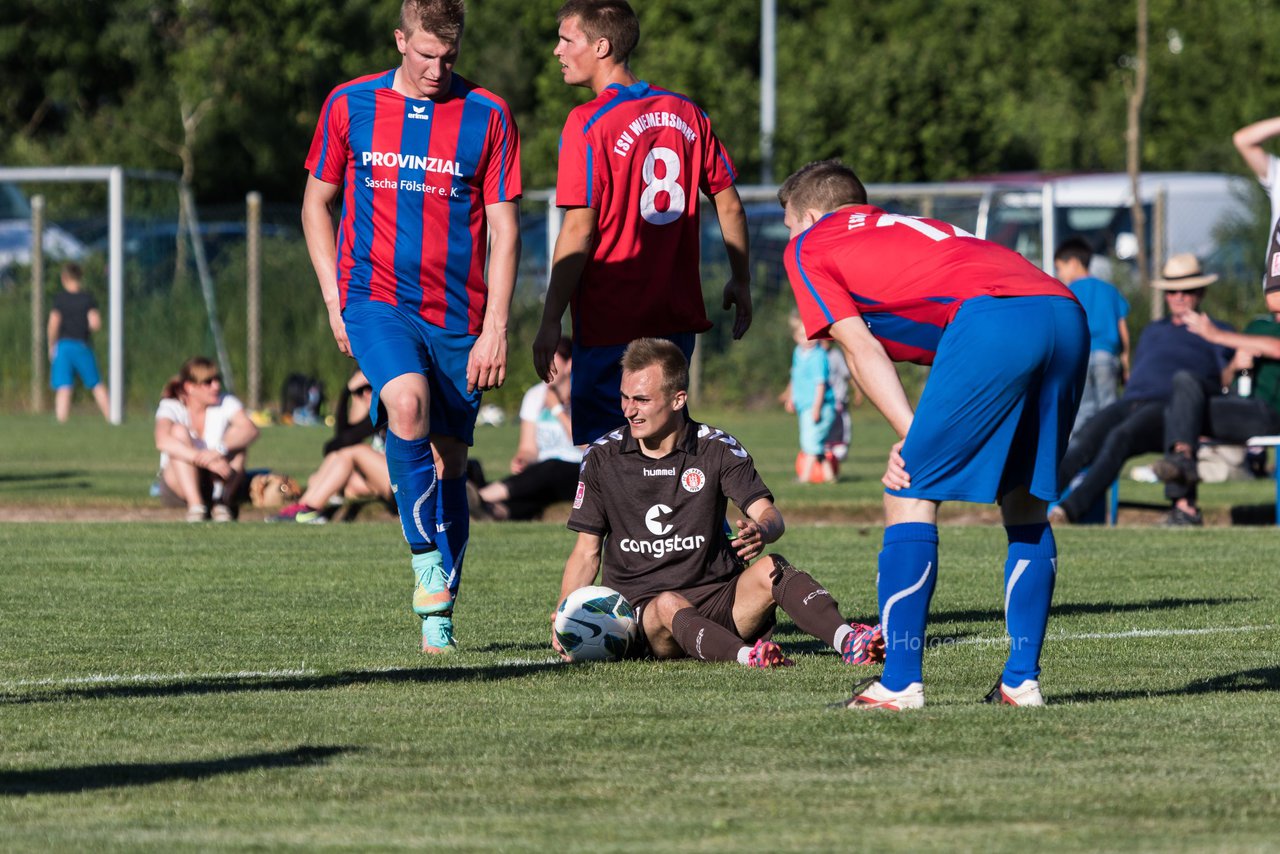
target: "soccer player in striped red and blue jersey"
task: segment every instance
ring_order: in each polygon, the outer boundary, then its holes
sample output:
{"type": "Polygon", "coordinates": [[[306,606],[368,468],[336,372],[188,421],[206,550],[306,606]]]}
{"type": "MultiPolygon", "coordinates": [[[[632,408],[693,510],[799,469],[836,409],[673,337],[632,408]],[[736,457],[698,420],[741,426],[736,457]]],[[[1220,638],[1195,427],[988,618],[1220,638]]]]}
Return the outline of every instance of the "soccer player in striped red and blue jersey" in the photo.
{"type": "Polygon", "coordinates": [[[723,293],[723,308],[736,307],[734,339],[742,337],[751,322],[746,218],[734,183],[737,173],[704,112],[687,97],[650,85],[633,75],[627,61],[639,38],[639,23],[627,0],[568,0],[559,11],[558,57],[566,84],[590,88],[597,97],[571,111],[562,132],[555,203],[565,211],[555,247],[542,322],[533,347],[535,370],[550,382],[564,309],[572,302],[574,353],[570,408],[575,443],[590,442],[623,423],[620,393],[622,352],[629,342],[641,337],[665,337],[675,342],[690,358],[697,334],[711,328],[703,303],[699,271],[699,192],[709,194],[722,230],[732,275],[723,293]]]}
{"type": "Polygon", "coordinates": [[[517,202],[521,192],[518,132],[504,100],[453,73],[464,23],[463,0],[404,0],[395,40],[403,61],[397,68],[339,85],[326,99],[306,162],[309,175],[303,203],[303,229],[339,350],[356,358],[368,378],[388,414],[386,457],[404,533],[413,555],[415,613],[422,619],[424,653],[454,650],[452,617],[469,531],[464,469],[482,391],[502,385],[506,374],[508,317],[520,246],[517,202]],[[341,216],[335,233],[331,210],[341,203],[341,216]]]}
{"type": "Polygon", "coordinates": [[[809,337],[833,338],[843,346],[853,378],[899,434],[884,475],[886,523],[877,584],[887,661],[881,679],[857,687],[848,707],[902,709],[923,706],[922,662],[927,609],[936,582],[938,562],[937,507],[944,499],[1000,504],[1009,544],[1005,564],[1005,612],[1011,647],[1004,671],[988,699],[1014,705],[1041,705],[1039,662],[1057,568],[1056,546],[1047,517],[1048,503],[1059,498],[1058,470],[1084,386],[1090,340],[1084,312],[1070,290],[1013,252],[937,220],[893,215],[867,204],[866,190],[851,169],[834,160],[810,164],[787,179],[778,193],[792,238],[783,259],[809,337]],[[913,410],[893,365],[898,360],[933,366],[923,392],[913,410]]]}

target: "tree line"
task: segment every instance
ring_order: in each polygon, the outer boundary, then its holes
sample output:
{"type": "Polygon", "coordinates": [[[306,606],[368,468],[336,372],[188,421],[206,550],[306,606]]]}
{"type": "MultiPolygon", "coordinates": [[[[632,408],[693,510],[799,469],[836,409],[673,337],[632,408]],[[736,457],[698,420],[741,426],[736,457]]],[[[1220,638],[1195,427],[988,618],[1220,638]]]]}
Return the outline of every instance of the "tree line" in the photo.
{"type": "MultiPolygon", "coordinates": [[[[393,37],[399,0],[354,0],[325,4],[294,0],[8,0],[0,14],[0,162],[12,165],[117,163],[184,174],[202,203],[237,202],[252,188],[279,202],[299,199],[303,183],[302,164],[324,97],[337,83],[398,64],[393,37]]],[[[1124,170],[1125,95],[1135,44],[1134,6],[1105,0],[901,0],[778,0],[776,177],[818,157],[841,156],[869,181],[934,181],[1019,170],[1124,170]]],[[[1235,127],[1280,110],[1280,68],[1267,49],[1280,41],[1280,10],[1272,0],[1151,0],[1150,88],[1143,117],[1145,169],[1242,171],[1228,140],[1235,127]]],[[[642,40],[632,64],[641,77],[692,96],[710,114],[746,182],[759,180],[759,0],[632,0],[642,21],[642,40]]],[[[522,131],[526,187],[552,186],[559,133],[568,109],[590,95],[563,85],[554,56],[557,0],[471,0],[458,72],[509,100],[522,131]]]]}

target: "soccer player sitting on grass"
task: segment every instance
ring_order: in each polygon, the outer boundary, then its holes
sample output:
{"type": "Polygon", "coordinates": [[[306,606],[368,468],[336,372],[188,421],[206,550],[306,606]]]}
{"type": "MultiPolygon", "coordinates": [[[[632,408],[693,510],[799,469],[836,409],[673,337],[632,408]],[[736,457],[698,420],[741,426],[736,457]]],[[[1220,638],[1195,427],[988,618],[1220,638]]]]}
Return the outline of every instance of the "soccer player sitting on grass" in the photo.
{"type": "MultiPolygon", "coordinates": [[[[632,647],[629,657],[678,658],[688,656],[707,661],[736,661],[746,666],[766,668],[790,664],[778,644],[769,639],[778,605],[804,631],[833,646],[851,664],[869,664],[881,656],[879,628],[845,622],[829,592],[778,554],[761,555],[766,545],[781,537],[785,525],[749,454],[731,435],[692,420],[687,413],[688,364],[678,345],[663,339],[643,338],[629,344],[622,357],[621,402],[626,424],[598,439],[587,451],[568,527],[579,534],[565,567],[560,598],[593,582],[602,570],[604,584],[621,592],[636,610],[640,642],[632,647]],[[735,539],[729,540],[723,523],[730,498],[744,513],[735,539]]],[[[563,655],[553,633],[552,645],[563,655]]]]}
{"type": "Polygon", "coordinates": [[[1056,545],[1046,515],[1048,502],[1059,497],[1058,470],[1084,386],[1090,342],[1084,311],[1068,289],[1014,253],[941,221],[892,215],[867,204],[866,190],[852,170],[835,160],[809,164],[788,178],[778,193],[792,238],[783,258],[809,337],[835,339],[844,347],[852,377],[898,433],[884,476],[886,525],[877,585],[887,658],[881,678],[855,687],[849,708],[911,709],[923,705],[922,662],[927,613],[938,571],[937,508],[944,499],[1000,504],[1008,539],[1004,602],[1011,649],[1003,673],[987,699],[1018,706],[1041,705],[1039,663],[1057,567],[1056,545]],[[898,360],[933,366],[918,406],[913,410],[893,365],[898,360]]]}

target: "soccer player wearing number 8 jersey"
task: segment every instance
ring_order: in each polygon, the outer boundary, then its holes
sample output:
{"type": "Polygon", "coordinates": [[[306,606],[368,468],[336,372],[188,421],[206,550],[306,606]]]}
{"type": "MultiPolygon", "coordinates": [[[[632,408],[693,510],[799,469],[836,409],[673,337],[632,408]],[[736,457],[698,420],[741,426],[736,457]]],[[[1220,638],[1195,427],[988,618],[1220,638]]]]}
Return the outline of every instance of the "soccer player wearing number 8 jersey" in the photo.
{"type": "Polygon", "coordinates": [[[669,338],[690,358],[696,334],[711,328],[703,303],[699,271],[699,191],[712,198],[727,250],[732,275],[723,292],[723,308],[736,308],[733,338],[741,338],[751,322],[746,218],[734,184],[736,175],[732,162],[712,130],[709,118],[687,97],[652,86],[631,72],[627,59],[640,38],[637,17],[626,0],[570,0],[559,9],[558,57],[566,84],[589,87],[597,97],[570,112],[561,136],[555,203],[565,210],[555,249],[542,322],[533,347],[535,369],[548,382],[554,373],[553,356],[566,306],[572,304],[574,352],[570,408],[575,443],[588,443],[623,423],[619,400],[621,352],[630,341],[648,336],[669,338]]]}
{"type": "Polygon", "coordinates": [[[380,399],[389,415],[385,456],[414,573],[413,611],[421,619],[423,652],[440,654],[455,649],[452,616],[467,544],[469,519],[464,468],[482,392],[502,385],[506,372],[508,316],[520,246],[517,201],[521,192],[518,133],[505,101],[453,73],[464,24],[464,0],[404,0],[395,40],[403,61],[397,68],[341,84],[326,99],[306,163],[309,174],[303,202],[303,229],[339,350],[356,358],[374,389],[373,413],[380,399]],[[330,210],[340,202],[342,213],[336,232],[330,210]]]}
{"type": "Polygon", "coordinates": [[[1003,673],[987,699],[1019,706],[1040,705],[1040,657],[1057,568],[1056,545],[1047,518],[1047,504],[1059,497],[1057,473],[1083,390],[1090,342],[1084,311],[1068,289],[1015,253],[941,221],[892,215],[867,204],[866,190],[851,169],[834,160],[810,164],[788,178],[778,193],[792,238],[783,258],[809,338],[834,338],[843,346],[853,378],[899,434],[884,475],[886,524],[877,585],[887,658],[881,679],[856,688],[848,707],[902,709],[923,706],[922,658],[927,611],[938,573],[937,507],[944,499],[1000,504],[1009,543],[1005,562],[1004,605],[1011,646],[1003,673]],[[893,367],[896,360],[933,366],[914,411],[893,367]]]}

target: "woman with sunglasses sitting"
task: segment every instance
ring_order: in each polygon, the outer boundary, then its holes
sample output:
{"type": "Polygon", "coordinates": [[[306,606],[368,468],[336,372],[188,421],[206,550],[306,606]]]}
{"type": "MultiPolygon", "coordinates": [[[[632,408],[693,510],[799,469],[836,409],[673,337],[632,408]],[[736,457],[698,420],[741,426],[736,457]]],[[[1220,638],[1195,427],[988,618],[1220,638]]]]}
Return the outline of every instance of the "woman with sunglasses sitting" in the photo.
{"type": "Polygon", "coordinates": [[[390,479],[384,449],[387,418],[385,410],[379,403],[378,418],[371,418],[372,388],[364,373],[357,370],[349,380],[339,398],[335,416],[335,436],[322,448],[325,455],[320,467],[308,478],[306,490],[297,503],[287,506],[266,521],[324,524],[333,512],[335,499],[357,500],[374,498],[393,503],[390,479]]]}
{"type": "Polygon", "coordinates": [[[155,416],[155,444],[161,455],[158,483],[162,500],[169,506],[187,505],[187,522],[198,522],[210,518],[217,523],[234,521],[231,504],[245,472],[247,449],[258,438],[259,430],[248,417],[240,400],[224,391],[217,365],[206,357],[197,356],[186,360],[178,374],[167,382],[155,416]]]}

